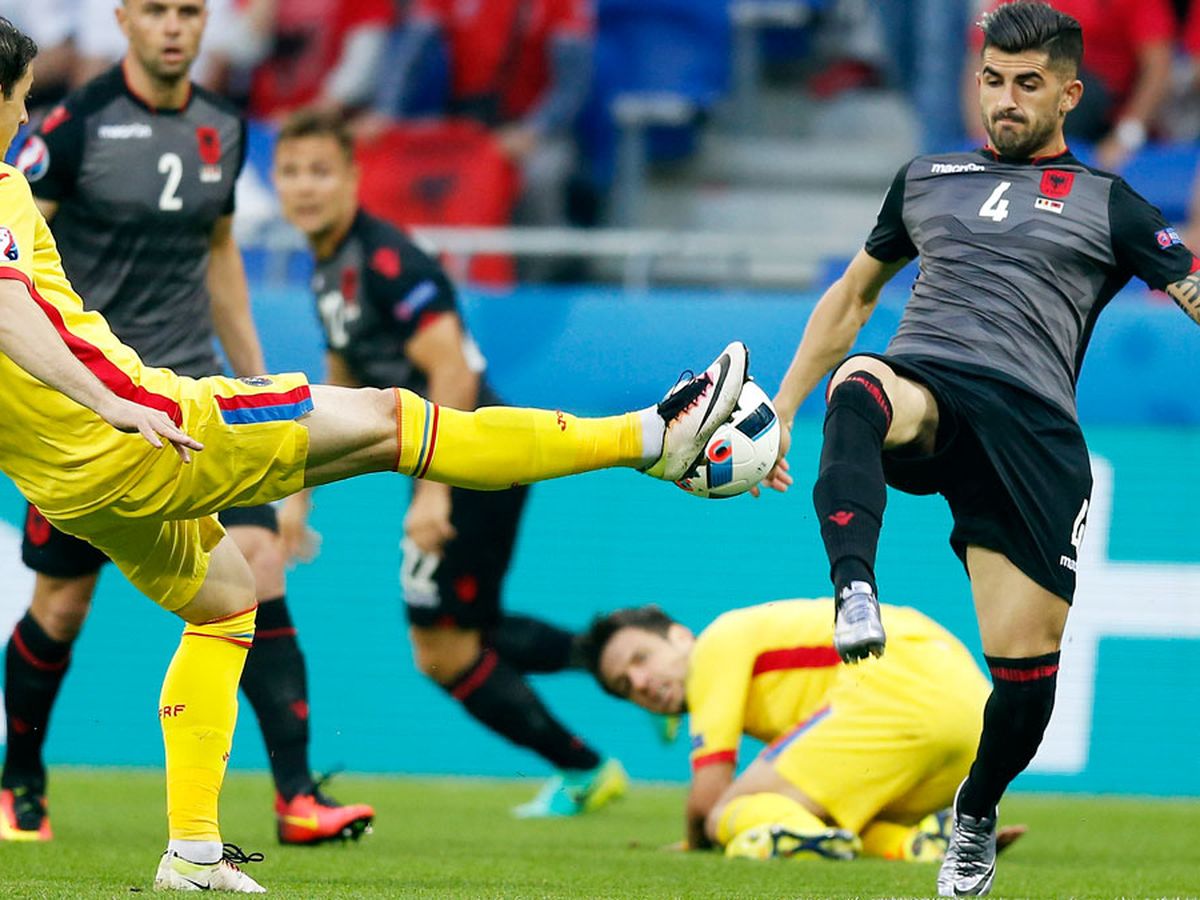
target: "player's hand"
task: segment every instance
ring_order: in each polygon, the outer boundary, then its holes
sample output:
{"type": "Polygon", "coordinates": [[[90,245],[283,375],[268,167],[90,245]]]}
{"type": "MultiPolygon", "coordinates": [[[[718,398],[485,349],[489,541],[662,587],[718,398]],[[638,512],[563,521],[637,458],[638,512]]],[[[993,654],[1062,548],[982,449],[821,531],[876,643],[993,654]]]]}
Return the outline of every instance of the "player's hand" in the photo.
{"type": "Polygon", "coordinates": [[[775,466],[771,469],[760,483],[750,490],[750,494],[756,498],[761,496],[761,490],[764,486],[781,493],[786,492],[795,481],[790,474],[790,465],[785,457],[790,447],[790,424],[780,419],[780,443],[779,452],[775,466]]]}
{"type": "Polygon", "coordinates": [[[424,553],[441,554],[445,544],[454,538],[457,533],[450,521],[451,505],[451,494],[448,486],[432,482],[420,482],[415,485],[413,497],[404,520],[404,534],[424,553]]]}
{"type": "Polygon", "coordinates": [[[660,850],[668,852],[687,852],[692,849],[685,838],[662,846],[660,850]]]}
{"type": "Polygon", "coordinates": [[[203,445],[184,432],[164,412],[110,394],[110,399],[100,405],[96,411],[106,422],[119,431],[126,433],[138,433],[155,448],[162,449],[164,439],[173,447],[184,463],[191,463],[191,450],[202,451],[203,445]]]}
{"type": "Polygon", "coordinates": [[[277,512],[279,530],[286,562],[291,565],[311,562],[318,554],[321,541],[320,534],[308,525],[308,518],[311,507],[310,492],[304,491],[284,499],[277,512]]]}

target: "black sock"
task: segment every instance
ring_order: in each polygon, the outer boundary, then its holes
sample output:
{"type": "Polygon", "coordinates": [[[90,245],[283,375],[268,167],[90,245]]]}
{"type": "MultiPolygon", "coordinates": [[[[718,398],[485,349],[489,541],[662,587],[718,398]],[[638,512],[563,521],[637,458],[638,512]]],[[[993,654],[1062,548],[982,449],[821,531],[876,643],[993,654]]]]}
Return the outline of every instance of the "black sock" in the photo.
{"type": "Polygon", "coordinates": [[[982,732],[976,758],[959,796],[958,812],[977,817],[991,817],[1008,784],[1026,767],[1035,755],[1052,713],[1060,653],[1056,652],[1038,657],[1013,659],[985,656],[993,681],[993,691],[985,706],[982,732]]]}
{"type": "Polygon", "coordinates": [[[20,786],[27,786],[38,793],[45,793],[45,771],[42,755],[50,714],[69,664],[73,641],[61,642],[51,639],[28,612],[15,627],[6,649],[5,690],[7,745],[3,774],[0,778],[0,787],[11,789],[20,786]]]}
{"type": "Polygon", "coordinates": [[[488,632],[488,641],[501,658],[523,673],[554,673],[570,668],[579,668],[573,655],[575,634],[544,621],[529,616],[504,614],[496,626],[488,632]]]}
{"type": "Polygon", "coordinates": [[[587,770],[599,766],[600,758],[594,751],[565,729],[546,708],[519,671],[507,662],[492,648],[485,648],[471,667],[445,688],[470,715],[494,732],[521,746],[531,749],[559,769],[587,770]]]}
{"type": "Polygon", "coordinates": [[[831,394],[824,423],[824,437],[817,480],[813,489],[813,501],[830,564],[836,598],[851,581],[865,581],[876,588],[874,565],[886,499],[886,487],[882,463],[882,447],[892,416],[891,405],[878,379],[866,371],[855,371],[839,384],[831,394]]]}
{"type": "Polygon", "coordinates": [[[254,642],[248,654],[241,680],[241,687],[256,713],[263,736],[277,790],[285,800],[312,791],[313,784],[308,757],[309,728],[308,723],[309,710],[305,663],[285,600],[281,598],[263,602],[258,607],[254,642]]]}

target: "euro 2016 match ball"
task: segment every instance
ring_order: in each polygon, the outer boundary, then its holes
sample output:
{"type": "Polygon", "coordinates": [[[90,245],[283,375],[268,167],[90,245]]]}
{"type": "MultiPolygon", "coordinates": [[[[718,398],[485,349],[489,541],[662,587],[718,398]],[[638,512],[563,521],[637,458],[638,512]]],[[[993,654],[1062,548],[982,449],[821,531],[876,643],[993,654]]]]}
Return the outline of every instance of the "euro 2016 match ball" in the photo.
{"type": "Polygon", "coordinates": [[[680,488],[696,496],[708,498],[726,498],[740,495],[759,483],[775,464],[780,444],[780,426],[774,406],[763,390],[754,381],[747,381],[743,387],[733,414],[727,422],[718,427],[693,465],[677,483],[680,488]]]}

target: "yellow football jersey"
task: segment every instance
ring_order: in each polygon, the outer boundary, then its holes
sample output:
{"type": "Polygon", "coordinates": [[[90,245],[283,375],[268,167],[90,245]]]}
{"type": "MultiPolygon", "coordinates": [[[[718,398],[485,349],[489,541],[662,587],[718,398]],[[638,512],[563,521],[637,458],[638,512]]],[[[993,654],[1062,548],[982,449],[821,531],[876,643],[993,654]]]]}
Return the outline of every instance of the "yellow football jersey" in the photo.
{"type": "Polygon", "coordinates": [[[785,600],[731,611],[719,617],[699,635],[691,654],[686,689],[693,768],[720,761],[735,762],[742,733],[768,743],[828,713],[828,699],[845,678],[852,678],[860,691],[893,695],[896,703],[906,703],[913,679],[888,677],[888,673],[919,666],[922,642],[932,641],[956,647],[972,691],[985,697],[987,684],[961,644],[942,627],[913,608],[883,605],[883,616],[889,639],[885,656],[853,667],[842,664],[833,646],[833,600],[785,600]]]}
{"type": "MultiPolygon", "coordinates": [[[[89,410],[28,374],[4,355],[0,356],[0,468],[11,477],[29,500],[49,515],[68,518],[100,508],[137,482],[145,468],[152,465],[158,453],[139,436],[119,433],[89,410]]],[[[87,311],[67,280],[53,236],[33,200],[27,181],[17,169],[0,163],[0,277],[21,282],[77,357],[117,395],[163,410],[183,425],[179,404],[166,391],[177,378],[166,370],[146,368],[133,350],[119,341],[99,313],[87,311]]]]}

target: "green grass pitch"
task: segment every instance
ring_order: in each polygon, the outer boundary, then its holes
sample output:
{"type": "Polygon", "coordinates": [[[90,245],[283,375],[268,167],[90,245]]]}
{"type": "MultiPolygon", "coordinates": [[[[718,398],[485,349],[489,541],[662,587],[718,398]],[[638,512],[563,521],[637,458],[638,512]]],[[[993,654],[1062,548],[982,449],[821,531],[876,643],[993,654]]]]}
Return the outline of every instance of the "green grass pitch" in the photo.
{"type": "MultiPolygon", "coordinates": [[[[333,792],[346,800],[368,800],[377,806],[376,831],[357,844],[285,849],[275,845],[267,776],[238,773],[228,779],[222,808],[225,836],[249,851],[264,850],[266,862],[248,868],[275,896],[296,898],[405,897],[434,898],[705,898],[914,897],[933,895],[935,867],[868,860],[840,864],[814,861],[769,863],[730,862],[715,854],[679,854],[658,849],[679,837],[683,793],[680,787],[635,784],[630,796],[608,808],[575,820],[513,821],[508,808],[532,795],[535,782],[340,777],[333,792]]],[[[1032,831],[1001,860],[993,896],[1035,898],[1194,897],[1200,895],[1200,802],[1085,798],[1025,794],[1005,800],[1003,821],[1028,823],[1032,831]]],[[[0,844],[0,896],[26,898],[128,897],[149,890],[157,859],[165,844],[162,775],[144,771],[67,769],[53,772],[52,813],[57,840],[47,845],[0,844]]]]}

